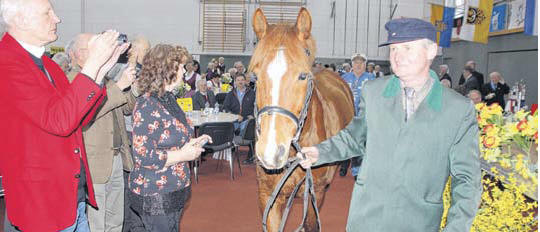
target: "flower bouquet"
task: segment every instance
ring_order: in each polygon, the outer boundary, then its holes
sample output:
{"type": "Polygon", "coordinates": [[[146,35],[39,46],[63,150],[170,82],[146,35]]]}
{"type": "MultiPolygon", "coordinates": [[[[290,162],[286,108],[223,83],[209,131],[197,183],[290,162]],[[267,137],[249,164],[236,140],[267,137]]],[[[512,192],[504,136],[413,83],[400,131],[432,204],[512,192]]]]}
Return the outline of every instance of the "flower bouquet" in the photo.
{"type": "Polygon", "coordinates": [[[223,93],[230,92],[232,89],[232,87],[230,83],[232,82],[232,78],[230,74],[228,73],[224,73],[221,78],[222,79],[221,92],[225,92],[223,93]]]}
{"type": "Polygon", "coordinates": [[[185,83],[181,83],[181,84],[174,88],[172,92],[176,97],[177,98],[185,98],[188,92],[189,93],[191,90],[191,86],[189,84],[185,83]]]}
{"type": "MultiPolygon", "coordinates": [[[[536,219],[538,206],[536,198],[538,185],[537,160],[538,128],[538,114],[522,110],[510,115],[504,116],[502,109],[498,104],[487,105],[483,103],[476,105],[478,123],[480,132],[479,137],[480,159],[484,170],[482,179],[483,189],[481,204],[470,231],[534,231],[538,224],[536,219]]],[[[448,184],[443,197],[445,208],[441,228],[444,228],[447,212],[451,202],[450,185],[448,184]]]]}

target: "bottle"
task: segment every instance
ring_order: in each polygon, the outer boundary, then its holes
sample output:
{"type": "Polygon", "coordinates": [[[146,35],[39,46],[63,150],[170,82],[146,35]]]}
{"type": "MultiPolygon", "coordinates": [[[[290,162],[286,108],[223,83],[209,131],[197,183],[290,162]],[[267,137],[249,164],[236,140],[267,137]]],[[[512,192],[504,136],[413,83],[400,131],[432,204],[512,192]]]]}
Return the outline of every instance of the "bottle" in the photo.
{"type": "Polygon", "coordinates": [[[219,103],[216,102],[215,104],[214,113],[217,114],[219,113],[219,103]]]}
{"type": "Polygon", "coordinates": [[[206,102],[205,105],[204,111],[203,109],[204,114],[208,114],[210,109],[210,106],[208,102],[206,102]]]}

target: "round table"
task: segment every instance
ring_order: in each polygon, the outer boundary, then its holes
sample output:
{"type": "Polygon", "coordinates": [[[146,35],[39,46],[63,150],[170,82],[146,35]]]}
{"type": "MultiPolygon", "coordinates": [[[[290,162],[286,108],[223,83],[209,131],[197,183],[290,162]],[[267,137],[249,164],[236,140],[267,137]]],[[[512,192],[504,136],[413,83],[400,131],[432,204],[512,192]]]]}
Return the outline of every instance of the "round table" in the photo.
{"type": "Polygon", "coordinates": [[[204,114],[200,111],[191,111],[186,113],[187,117],[192,121],[194,127],[195,126],[199,126],[205,123],[212,122],[233,122],[239,119],[239,115],[229,113],[221,112],[217,113],[204,114]]]}

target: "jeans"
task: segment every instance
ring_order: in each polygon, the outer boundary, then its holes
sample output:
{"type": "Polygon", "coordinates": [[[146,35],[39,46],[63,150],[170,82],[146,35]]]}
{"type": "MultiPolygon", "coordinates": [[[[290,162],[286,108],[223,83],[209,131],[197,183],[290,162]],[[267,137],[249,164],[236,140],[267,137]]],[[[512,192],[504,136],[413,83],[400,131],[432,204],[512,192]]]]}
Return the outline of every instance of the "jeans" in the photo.
{"type": "MultiPolygon", "coordinates": [[[[86,203],[84,202],[79,202],[78,205],[77,209],[77,213],[74,224],[70,226],[65,229],[61,230],[61,232],[90,232],[90,231],[86,214],[86,203]]],[[[19,232],[20,230],[10,223],[8,219],[7,214],[8,213],[6,210],[4,225],[4,231],[7,232],[19,232]]]]}
{"type": "Polygon", "coordinates": [[[248,125],[249,120],[245,120],[241,122],[234,122],[234,128],[235,130],[239,130],[239,136],[242,137],[243,137],[246,131],[247,123],[248,125]]]}

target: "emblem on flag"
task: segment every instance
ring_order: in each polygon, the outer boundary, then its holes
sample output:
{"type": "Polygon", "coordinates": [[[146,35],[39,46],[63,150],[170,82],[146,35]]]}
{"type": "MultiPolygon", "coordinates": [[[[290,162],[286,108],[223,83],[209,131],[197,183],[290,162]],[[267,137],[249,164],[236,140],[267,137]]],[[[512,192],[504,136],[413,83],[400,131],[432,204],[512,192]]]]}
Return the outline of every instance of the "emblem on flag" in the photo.
{"type": "Polygon", "coordinates": [[[467,23],[470,24],[482,24],[482,23],[486,18],[485,14],[484,14],[483,10],[479,9],[480,8],[469,7],[467,15],[467,23]]]}

